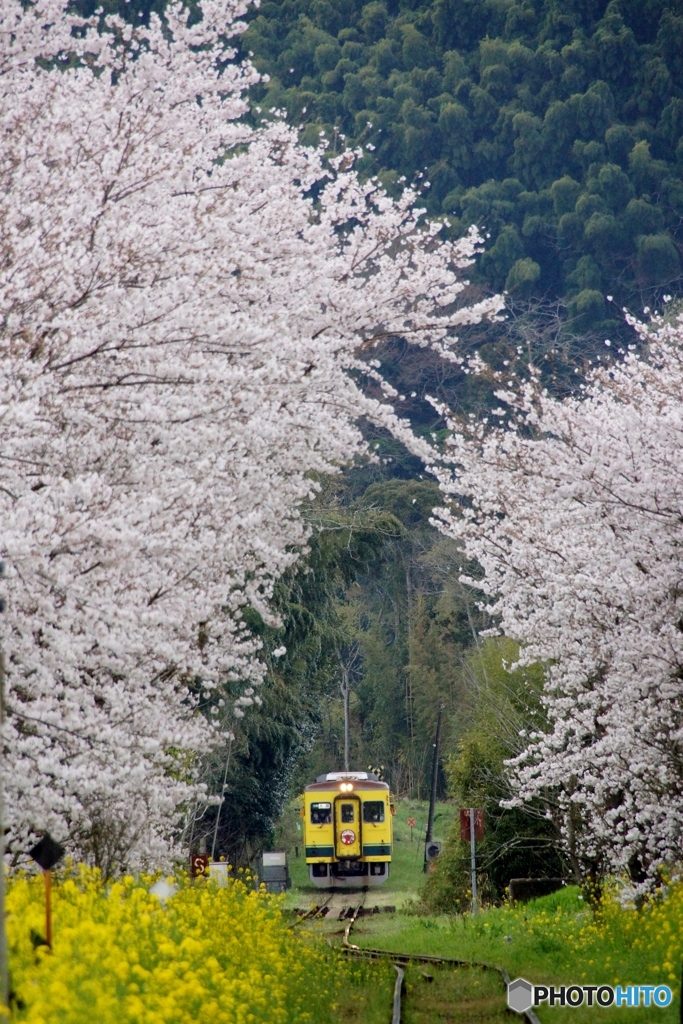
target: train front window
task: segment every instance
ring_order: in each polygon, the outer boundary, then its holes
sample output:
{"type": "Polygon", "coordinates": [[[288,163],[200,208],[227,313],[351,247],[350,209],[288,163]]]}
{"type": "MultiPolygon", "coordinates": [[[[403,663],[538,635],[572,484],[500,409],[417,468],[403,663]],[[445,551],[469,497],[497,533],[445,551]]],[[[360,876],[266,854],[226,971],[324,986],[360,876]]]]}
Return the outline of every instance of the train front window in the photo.
{"type": "Polygon", "coordinates": [[[312,803],[310,810],[310,818],[311,824],[318,825],[332,824],[332,810],[331,803],[326,802],[324,803],[312,803]]]}
{"type": "Polygon", "coordinates": [[[363,804],[363,821],[369,823],[380,823],[384,821],[384,801],[365,801],[363,804]]]}
{"type": "Polygon", "coordinates": [[[341,822],[345,824],[352,823],[354,822],[354,804],[341,804],[341,822]]]}

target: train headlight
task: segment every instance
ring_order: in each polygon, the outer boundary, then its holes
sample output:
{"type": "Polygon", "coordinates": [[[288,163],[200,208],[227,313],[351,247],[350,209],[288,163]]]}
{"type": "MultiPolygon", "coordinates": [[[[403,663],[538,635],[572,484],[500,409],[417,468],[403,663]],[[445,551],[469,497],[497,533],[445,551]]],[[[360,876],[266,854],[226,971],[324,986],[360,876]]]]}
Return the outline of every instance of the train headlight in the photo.
{"type": "Polygon", "coordinates": [[[342,782],[340,785],[341,792],[353,792],[353,783],[346,783],[342,782]]]}

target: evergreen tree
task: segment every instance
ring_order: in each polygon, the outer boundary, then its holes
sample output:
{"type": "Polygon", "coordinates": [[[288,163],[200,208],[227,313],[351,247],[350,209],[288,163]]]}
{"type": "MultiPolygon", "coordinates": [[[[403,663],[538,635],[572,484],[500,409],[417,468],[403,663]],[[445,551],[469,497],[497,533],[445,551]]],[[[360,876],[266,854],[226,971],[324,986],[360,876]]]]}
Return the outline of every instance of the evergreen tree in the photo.
{"type": "Polygon", "coordinates": [[[499,3],[495,0],[372,0],[349,0],[333,5],[322,0],[267,0],[252,16],[243,44],[270,81],[258,87],[262,109],[281,108],[303,128],[303,140],[316,145],[322,133],[334,151],[347,144],[363,148],[359,169],[393,187],[404,177],[424,184],[424,202],[430,214],[448,213],[455,235],[476,223],[490,234],[489,248],[478,269],[478,279],[493,289],[507,288],[514,300],[532,295],[562,298],[575,331],[614,332],[613,311],[625,304],[637,310],[680,288],[683,198],[683,14],[673,0],[614,0],[558,6],[554,1],[499,3]],[[612,307],[605,301],[608,292],[618,300],[612,307]]]}

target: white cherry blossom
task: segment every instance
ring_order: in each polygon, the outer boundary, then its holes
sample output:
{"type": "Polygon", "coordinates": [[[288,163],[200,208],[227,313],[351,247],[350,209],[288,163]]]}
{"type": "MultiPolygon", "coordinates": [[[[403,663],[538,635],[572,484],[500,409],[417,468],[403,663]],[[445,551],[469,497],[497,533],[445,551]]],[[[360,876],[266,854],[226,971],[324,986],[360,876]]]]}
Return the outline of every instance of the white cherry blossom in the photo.
{"type": "Polygon", "coordinates": [[[524,754],[511,766],[520,801],[552,791],[560,795],[567,846],[578,872],[589,879],[610,871],[630,876],[632,893],[655,885],[663,867],[677,864],[683,852],[683,346],[683,322],[637,325],[648,345],[645,357],[629,351],[620,363],[595,371],[584,395],[559,402],[534,383],[498,393],[509,414],[503,425],[473,424],[465,431],[456,424],[449,455],[453,464],[438,471],[450,502],[439,518],[442,529],[460,539],[485,572],[482,585],[502,631],[522,642],[524,661],[542,661],[547,669],[546,700],[549,734],[532,736],[524,754]]]}
{"type": "MultiPolygon", "coordinates": [[[[112,851],[132,864],[158,861],[169,850],[178,808],[195,793],[195,760],[216,737],[216,730],[196,709],[193,684],[219,688],[227,679],[258,687],[264,670],[240,613],[248,604],[270,621],[269,600],[274,582],[304,548],[307,534],[297,508],[315,489],[315,475],[334,472],[364,448],[357,421],[363,415],[408,438],[408,426],[394,416],[379,370],[360,358],[375,343],[396,335],[449,354],[458,325],[496,314],[497,299],[461,309],[461,276],[479,243],[474,232],[456,244],[441,240],[439,224],[423,224],[413,191],[394,202],[372,182],[360,183],[346,154],[326,166],[323,152],[299,147],[295,133],[282,123],[255,129],[246,124],[244,90],[257,78],[250,64],[235,64],[230,44],[246,6],[238,0],[204,1],[201,20],[192,25],[179,5],[135,29],[114,16],[99,24],[69,17],[61,0],[5,1],[0,16],[0,314],[1,378],[0,547],[8,568],[3,636],[8,668],[8,717],[5,736],[11,850],[22,852],[36,830],[47,828],[79,853],[105,861],[112,851]],[[357,374],[373,375],[383,386],[386,403],[364,397],[357,374]]],[[[254,697],[243,696],[233,709],[237,718],[254,697]]]]}

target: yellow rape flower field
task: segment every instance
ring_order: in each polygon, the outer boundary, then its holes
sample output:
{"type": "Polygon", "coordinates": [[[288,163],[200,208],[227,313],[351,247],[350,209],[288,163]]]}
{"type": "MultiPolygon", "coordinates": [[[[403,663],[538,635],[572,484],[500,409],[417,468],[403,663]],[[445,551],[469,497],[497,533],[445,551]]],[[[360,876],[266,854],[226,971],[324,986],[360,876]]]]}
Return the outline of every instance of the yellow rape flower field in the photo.
{"type": "Polygon", "coordinates": [[[334,1003],[344,980],[345,965],[321,942],[294,935],[280,909],[280,901],[235,880],[222,887],[211,881],[175,880],[180,889],[163,904],[148,891],[153,879],[128,877],[104,885],[95,870],[75,868],[53,886],[53,952],[33,941],[45,931],[43,878],[20,876],[10,879],[7,902],[11,981],[14,997],[12,1020],[36,1024],[192,1024],[202,1021],[219,1024],[323,1024],[333,1019],[334,1003]]]}
{"type": "Polygon", "coordinates": [[[641,976],[656,984],[668,984],[672,989],[679,990],[683,952],[683,883],[679,882],[669,888],[665,898],[654,898],[638,911],[621,905],[616,888],[608,889],[597,912],[583,911],[568,913],[561,896],[556,898],[554,907],[542,908],[527,921],[530,936],[541,944],[554,944],[556,952],[561,949],[567,959],[561,969],[577,974],[582,982],[597,973],[602,982],[615,984],[641,976]]]}
{"type": "MultiPolygon", "coordinates": [[[[179,890],[163,903],[149,891],[154,879],[128,877],[105,885],[95,871],[80,867],[65,870],[53,889],[53,952],[34,942],[45,931],[43,878],[18,875],[10,877],[7,904],[14,1021],[38,1024],[230,1024],[384,1024],[390,1004],[395,975],[389,963],[363,964],[346,962],[323,941],[324,927],[316,927],[317,936],[296,934],[280,900],[235,879],[223,887],[210,880],[175,879],[179,890]]],[[[362,918],[353,933],[357,944],[495,963],[538,984],[667,984],[673,989],[674,1001],[665,1009],[590,1008],[544,1007],[539,1014],[543,1021],[619,1022],[671,1024],[679,1019],[681,966],[683,961],[683,882],[676,882],[638,911],[621,906],[616,888],[606,893],[597,913],[587,906],[574,887],[521,906],[486,909],[477,916],[415,917],[411,912],[362,918]]]]}

